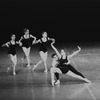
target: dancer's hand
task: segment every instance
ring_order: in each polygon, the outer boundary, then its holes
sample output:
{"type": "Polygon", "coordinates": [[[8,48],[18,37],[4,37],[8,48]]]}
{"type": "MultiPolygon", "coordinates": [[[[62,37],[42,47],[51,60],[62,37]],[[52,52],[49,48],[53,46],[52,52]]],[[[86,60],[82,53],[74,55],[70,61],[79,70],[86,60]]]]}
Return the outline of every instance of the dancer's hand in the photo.
{"type": "Polygon", "coordinates": [[[80,51],[81,49],[81,47],[77,46],[80,51]]]}
{"type": "Polygon", "coordinates": [[[5,46],[9,47],[8,43],[3,44],[1,47],[5,47],[5,46]]]}
{"type": "Polygon", "coordinates": [[[4,44],[2,45],[1,46],[1,47],[5,47],[5,44],[4,44]]]}
{"type": "Polygon", "coordinates": [[[22,46],[22,43],[20,41],[19,46],[22,46]]]}
{"type": "Polygon", "coordinates": [[[55,39],[54,38],[51,44],[52,46],[55,42],[55,39]]]}
{"type": "Polygon", "coordinates": [[[38,42],[33,41],[32,44],[33,45],[37,43],[38,42]]]}
{"type": "Polygon", "coordinates": [[[52,41],[54,41],[56,40],[52,38],[52,41]]]}
{"type": "Polygon", "coordinates": [[[36,40],[32,42],[33,45],[38,43],[42,43],[41,42],[40,38],[39,40],[36,40]]]}

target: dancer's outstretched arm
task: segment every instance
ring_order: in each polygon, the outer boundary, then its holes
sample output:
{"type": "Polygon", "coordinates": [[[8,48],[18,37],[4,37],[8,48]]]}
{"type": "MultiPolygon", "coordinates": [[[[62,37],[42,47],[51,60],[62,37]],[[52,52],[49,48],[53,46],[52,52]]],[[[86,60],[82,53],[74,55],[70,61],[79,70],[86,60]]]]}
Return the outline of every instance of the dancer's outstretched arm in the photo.
{"type": "Polygon", "coordinates": [[[4,44],[3,43],[2,47],[6,47],[4,46],[9,47],[10,42],[8,42],[4,44]]]}
{"type": "Polygon", "coordinates": [[[54,40],[51,44],[51,46],[54,50],[55,51],[59,58],[61,58],[61,54],[59,52],[53,44],[56,42],[54,40]]]}
{"type": "Polygon", "coordinates": [[[68,55],[68,58],[71,58],[72,57],[81,51],[81,49],[78,45],[78,50],[74,52],[70,55],[68,55]]]}

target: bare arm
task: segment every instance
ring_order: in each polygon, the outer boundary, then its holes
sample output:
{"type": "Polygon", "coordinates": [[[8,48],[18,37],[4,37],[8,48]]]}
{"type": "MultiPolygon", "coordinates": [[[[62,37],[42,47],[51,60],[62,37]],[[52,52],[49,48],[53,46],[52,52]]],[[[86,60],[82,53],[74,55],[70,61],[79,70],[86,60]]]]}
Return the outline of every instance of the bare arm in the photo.
{"type": "Polygon", "coordinates": [[[36,38],[36,37],[30,34],[30,37],[34,39],[32,43],[33,44],[35,44],[36,38]]]}
{"type": "Polygon", "coordinates": [[[8,42],[4,44],[3,43],[2,47],[6,47],[4,46],[9,47],[10,42],[8,42]]]}
{"type": "Polygon", "coordinates": [[[48,36],[48,40],[55,41],[55,39],[53,38],[49,38],[48,36]]]}
{"type": "Polygon", "coordinates": [[[21,42],[17,41],[16,40],[16,44],[19,44],[21,42]]]}
{"type": "Polygon", "coordinates": [[[20,41],[16,41],[16,44],[19,44],[19,46],[22,46],[22,43],[20,41]]]}
{"type": "Polygon", "coordinates": [[[22,41],[23,37],[24,36],[22,36],[19,41],[20,43],[22,41]]]}
{"type": "Polygon", "coordinates": [[[18,42],[19,42],[19,46],[22,46],[22,42],[21,42],[23,38],[23,35],[18,42]]]}
{"type": "Polygon", "coordinates": [[[36,38],[36,37],[30,34],[30,36],[32,39],[33,37],[35,42],[36,38]]]}
{"type": "Polygon", "coordinates": [[[32,44],[42,43],[41,42],[41,40],[39,39],[32,42],[32,44]]]}
{"type": "Polygon", "coordinates": [[[54,46],[53,44],[56,42],[54,40],[51,44],[51,46],[54,50],[55,51],[59,58],[61,58],[61,56],[59,52],[54,46]]]}
{"type": "Polygon", "coordinates": [[[68,59],[73,57],[75,55],[81,51],[81,49],[78,45],[78,50],[74,52],[70,55],[68,55],[68,59]]]}

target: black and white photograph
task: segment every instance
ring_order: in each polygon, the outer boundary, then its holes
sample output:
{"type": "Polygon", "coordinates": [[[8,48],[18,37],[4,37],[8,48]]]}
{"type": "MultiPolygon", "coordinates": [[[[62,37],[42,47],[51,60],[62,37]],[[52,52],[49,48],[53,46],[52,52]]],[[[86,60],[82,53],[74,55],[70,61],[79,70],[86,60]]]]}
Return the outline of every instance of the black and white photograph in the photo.
{"type": "Polygon", "coordinates": [[[100,1],[98,0],[0,0],[0,100],[100,100],[100,1]]]}

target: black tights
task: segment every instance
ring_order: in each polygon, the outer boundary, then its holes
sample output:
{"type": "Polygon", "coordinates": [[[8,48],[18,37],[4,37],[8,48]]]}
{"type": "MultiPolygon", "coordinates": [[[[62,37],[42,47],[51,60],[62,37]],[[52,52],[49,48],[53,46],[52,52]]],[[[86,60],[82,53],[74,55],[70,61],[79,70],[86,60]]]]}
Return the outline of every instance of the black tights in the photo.
{"type": "MultiPolygon", "coordinates": [[[[71,67],[73,66],[69,64],[68,67],[69,70],[78,75],[84,78],[85,78],[82,74],[73,67],[71,67]]],[[[66,67],[67,67],[67,66],[66,65],[66,67]]]]}
{"type": "MultiPolygon", "coordinates": [[[[82,74],[73,67],[70,65],[65,66],[68,67],[69,70],[77,75],[81,76],[81,77],[85,78],[82,74]]],[[[59,73],[56,72],[55,75],[56,79],[59,80],[59,73]]]]}
{"type": "Polygon", "coordinates": [[[59,73],[55,73],[55,76],[58,81],[59,79],[59,73]]]}

